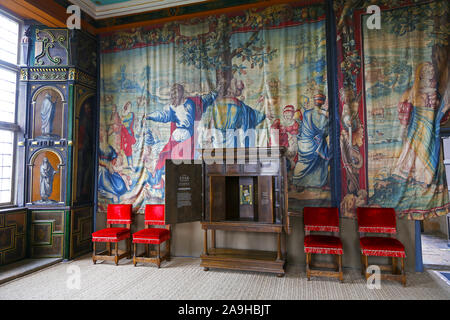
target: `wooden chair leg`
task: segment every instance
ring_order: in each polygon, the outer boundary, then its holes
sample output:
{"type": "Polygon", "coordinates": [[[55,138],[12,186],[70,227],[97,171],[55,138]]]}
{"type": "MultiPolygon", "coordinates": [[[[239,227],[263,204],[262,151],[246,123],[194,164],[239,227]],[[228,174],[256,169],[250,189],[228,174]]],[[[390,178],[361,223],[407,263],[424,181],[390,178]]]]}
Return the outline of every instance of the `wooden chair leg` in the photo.
{"type": "Polygon", "coordinates": [[[109,243],[106,243],[106,248],[108,256],[109,255],[111,255],[111,243],[107,242],[109,243]]]}
{"type": "Polygon", "coordinates": [[[170,240],[169,238],[166,242],[166,253],[167,261],[170,261],[170,240]]]}
{"type": "Polygon", "coordinates": [[[306,253],[306,268],[307,278],[309,282],[310,280],[310,267],[311,257],[311,253],[306,253]]]}
{"type": "Polygon", "coordinates": [[[405,264],[404,262],[404,258],[402,256],[401,261],[401,266],[402,282],[403,286],[406,287],[406,276],[404,268],[405,264]]]}
{"type": "Polygon", "coordinates": [[[392,257],[392,274],[398,274],[397,265],[397,259],[396,257],[392,257]]]}
{"type": "Polygon", "coordinates": [[[361,262],[361,275],[365,276],[363,275],[365,275],[365,271],[366,271],[364,267],[364,257],[362,253],[360,254],[361,262]]]}
{"type": "Polygon", "coordinates": [[[159,269],[160,267],[161,262],[160,253],[160,244],[157,244],[157,265],[159,269]]]}
{"type": "Polygon", "coordinates": [[[119,254],[118,256],[118,246],[119,242],[115,242],[115,260],[114,260],[117,267],[119,259],[118,258],[119,254]]]}
{"type": "Polygon", "coordinates": [[[342,255],[338,255],[338,259],[339,275],[339,279],[342,284],[343,281],[343,277],[342,260],[342,255]]]}
{"type": "Polygon", "coordinates": [[[128,240],[128,259],[131,259],[132,255],[132,240],[130,237],[128,240]]]}
{"type": "Polygon", "coordinates": [[[136,261],[137,245],[138,244],[134,243],[133,257],[133,261],[134,267],[136,267],[137,261],[136,261]]]}
{"type": "Polygon", "coordinates": [[[93,264],[96,264],[96,257],[95,259],[96,251],[96,242],[93,242],[93,254],[92,258],[93,260],[93,264]]]}
{"type": "Polygon", "coordinates": [[[368,262],[368,256],[363,256],[364,258],[364,275],[366,280],[368,279],[369,275],[367,274],[368,262]]]}
{"type": "Polygon", "coordinates": [[[339,255],[335,254],[337,255],[333,255],[333,257],[335,260],[335,271],[338,272],[339,272],[339,255]]]}
{"type": "Polygon", "coordinates": [[[150,253],[149,246],[151,245],[147,244],[145,246],[145,255],[148,259],[149,255],[149,251],[150,253]]]}
{"type": "Polygon", "coordinates": [[[204,232],[204,255],[208,255],[208,242],[207,229],[205,229],[204,232]]]}

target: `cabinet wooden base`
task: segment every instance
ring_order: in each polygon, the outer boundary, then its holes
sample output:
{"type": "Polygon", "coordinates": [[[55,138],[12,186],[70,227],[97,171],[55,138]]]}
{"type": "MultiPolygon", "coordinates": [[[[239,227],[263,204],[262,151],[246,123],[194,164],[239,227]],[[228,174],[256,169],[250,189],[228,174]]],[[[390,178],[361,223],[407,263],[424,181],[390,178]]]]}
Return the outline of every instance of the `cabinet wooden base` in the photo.
{"type": "Polygon", "coordinates": [[[233,270],[252,271],[274,273],[281,277],[285,275],[285,259],[281,259],[277,260],[277,252],[250,250],[226,249],[209,249],[208,254],[201,255],[201,266],[207,271],[211,268],[231,269],[233,270]]]}

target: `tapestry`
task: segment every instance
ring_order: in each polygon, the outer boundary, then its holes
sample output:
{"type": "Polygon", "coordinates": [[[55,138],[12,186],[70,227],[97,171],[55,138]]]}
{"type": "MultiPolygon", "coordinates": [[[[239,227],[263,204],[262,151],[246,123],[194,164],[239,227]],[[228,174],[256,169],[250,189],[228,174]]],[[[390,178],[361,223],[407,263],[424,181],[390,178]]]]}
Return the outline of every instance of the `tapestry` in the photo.
{"type": "Polygon", "coordinates": [[[450,106],[448,95],[449,1],[436,1],[334,1],[337,27],[338,67],[341,165],[342,185],[341,216],[355,218],[356,206],[394,207],[399,215],[418,220],[446,214],[449,208],[448,189],[445,175],[440,137],[440,124],[447,120],[446,113],[450,106]],[[374,11],[366,9],[375,4],[379,10],[380,25],[374,28],[374,11]]]}
{"type": "Polygon", "coordinates": [[[100,128],[98,191],[99,211],[105,211],[107,203],[131,203],[136,211],[143,212],[145,204],[164,203],[165,194],[170,191],[165,184],[165,159],[199,159],[202,149],[209,148],[282,146],[286,148],[290,210],[299,211],[306,205],[330,205],[330,175],[329,116],[327,93],[327,62],[325,4],[321,1],[310,1],[308,5],[302,2],[250,9],[243,11],[209,16],[120,31],[101,35],[100,128]]]}

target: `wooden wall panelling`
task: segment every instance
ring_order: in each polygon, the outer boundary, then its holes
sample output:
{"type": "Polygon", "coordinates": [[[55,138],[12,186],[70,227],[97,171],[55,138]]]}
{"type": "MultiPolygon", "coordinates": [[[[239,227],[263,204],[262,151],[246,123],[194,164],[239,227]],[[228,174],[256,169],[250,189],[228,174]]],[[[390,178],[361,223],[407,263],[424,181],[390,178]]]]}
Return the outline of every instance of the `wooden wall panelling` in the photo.
{"type": "Polygon", "coordinates": [[[0,265],[11,263],[26,258],[27,231],[27,209],[21,209],[5,213],[0,213],[0,265]]]}
{"type": "Polygon", "coordinates": [[[69,258],[72,259],[85,253],[91,251],[91,245],[93,221],[93,206],[78,208],[71,210],[70,237],[70,253],[69,258]]]}
{"type": "Polygon", "coordinates": [[[31,229],[30,234],[31,258],[57,257],[64,257],[64,251],[65,219],[65,211],[61,210],[36,210],[31,212],[31,229]]]}

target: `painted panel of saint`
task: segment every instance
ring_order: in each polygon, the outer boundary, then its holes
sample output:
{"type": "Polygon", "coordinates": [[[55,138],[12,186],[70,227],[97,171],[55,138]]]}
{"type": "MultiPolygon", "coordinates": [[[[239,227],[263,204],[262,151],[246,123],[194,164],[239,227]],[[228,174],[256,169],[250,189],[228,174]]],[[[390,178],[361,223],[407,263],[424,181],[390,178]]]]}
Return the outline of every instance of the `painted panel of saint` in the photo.
{"type": "Polygon", "coordinates": [[[94,163],[93,159],[94,149],[94,120],[93,109],[95,105],[95,96],[91,96],[84,100],[82,100],[77,109],[75,122],[76,120],[75,146],[77,149],[75,150],[76,174],[74,189],[75,194],[74,201],[81,202],[87,202],[92,201],[93,179],[93,175],[94,163]]]}
{"type": "Polygon", "coordinates": [[[45,89],[39,92],[35,100],[34,120],[33,133],[33,138],[40,140],[57,140],[63,137],[63,113],[61,96],[54,90],[49,88],[50,89],[45,89]]]}
{"type": "Polygon", "coordinates": [[[54,204],[61,201],[60,179],[61,177],[59,166],[61,163],[58,156],[53,151],[42,151],[34,158],[32,173],[32,202],[36,204],[54,204]]]}

